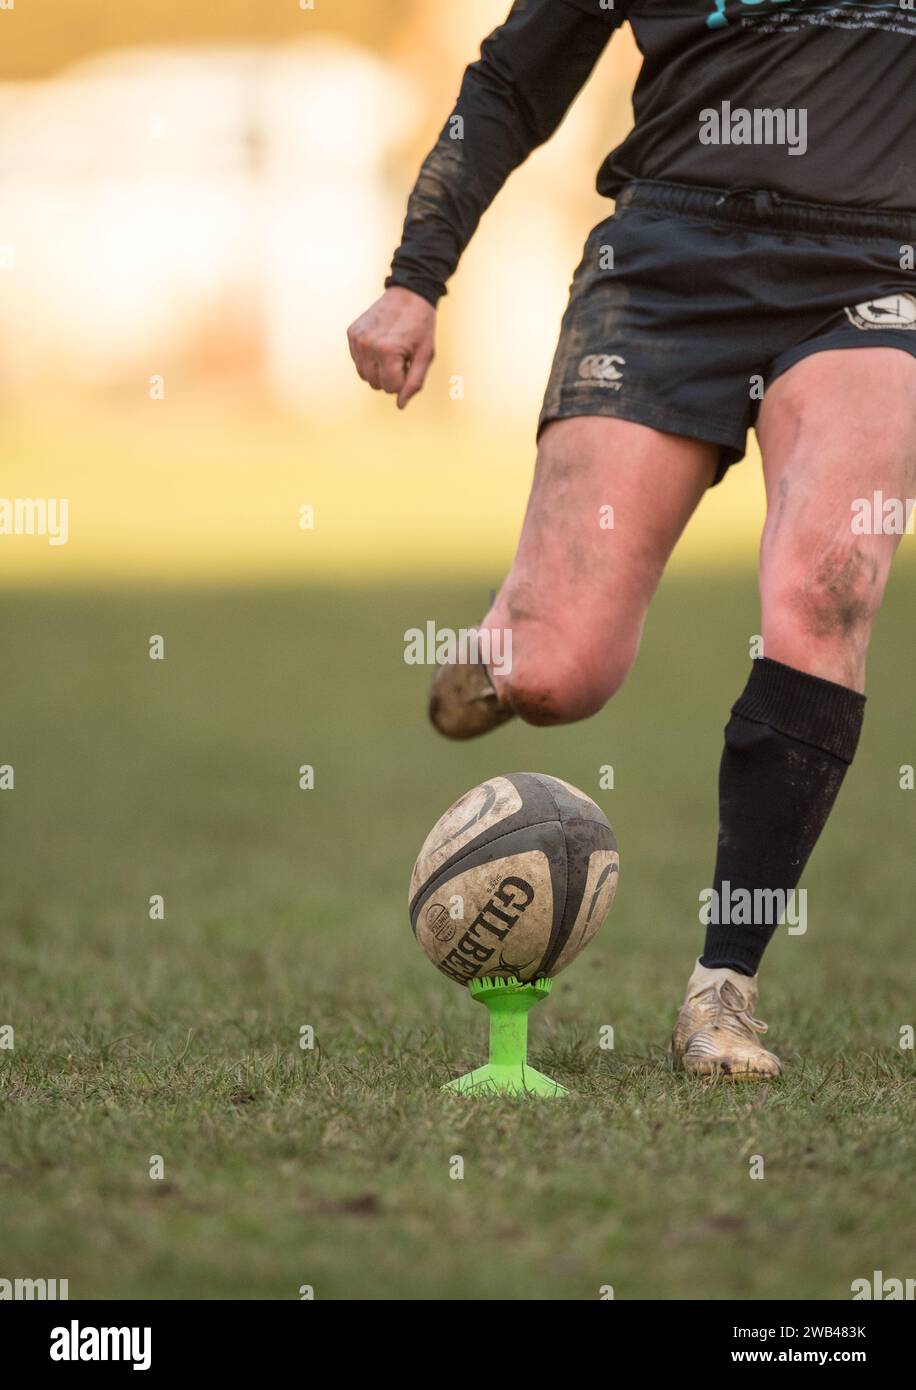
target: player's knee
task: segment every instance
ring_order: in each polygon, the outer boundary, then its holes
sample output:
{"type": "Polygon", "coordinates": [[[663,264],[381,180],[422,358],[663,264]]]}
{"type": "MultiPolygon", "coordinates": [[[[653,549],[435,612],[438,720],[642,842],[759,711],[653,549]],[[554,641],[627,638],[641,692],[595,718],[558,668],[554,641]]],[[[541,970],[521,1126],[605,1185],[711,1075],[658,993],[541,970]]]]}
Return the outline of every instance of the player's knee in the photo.
{"type": "Polygon", "coordinates": [[[587,718],[602,707],[605,697],[585,685],[579,674],[573,669],[561,669],[556,662],[528,662],[512,672],[505,685],[502,698],[518,716],[532,725],[545,726],[564,724],[587,718]]]}
{"type": "Polygon", "coordinates": [[[564,724],[584,719],[596,714],[623,684],[632,662],[632,655],[624,654],[612,660],[596,661],[594,652],[579,651],[546,634],[543,641],[534,646],[527,644],[515,659],[511,673],[505,679],[499,696],[526,722],[540,726],[564,724]]]}
{"type": "Polygon", "coordinates": [[[771,580],[764,580],[764,605],[771,623],[775,622],[783,631],[795,631],[800,639],[832,644],[858,643],[869,633],[881,600],[885,576],[878,555],[861,544],[861,539],[851,534],[847,537],[834,537],[825,543],[823,537],[811,536],[795,546],[792,556],[773,564],[775,572],[771,580]]]}

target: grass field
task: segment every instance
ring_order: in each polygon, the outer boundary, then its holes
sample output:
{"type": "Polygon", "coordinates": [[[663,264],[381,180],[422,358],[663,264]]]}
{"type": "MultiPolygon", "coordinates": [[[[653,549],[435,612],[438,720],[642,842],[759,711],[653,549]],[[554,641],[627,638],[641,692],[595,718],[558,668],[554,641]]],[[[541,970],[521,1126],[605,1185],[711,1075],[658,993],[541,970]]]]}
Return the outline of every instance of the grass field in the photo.
{"type": "Polygon", "coordinates": [[[15,765],[15,790],[0,792],[1,1024],[15,1027],[15,1050],[0,1053],[0,1277],[68,1277],[71,1297],[289,1298],[310,1284],[318,1298],[594,1299],[610,1284],[619,1298],[848,1298],[854,1277],[916,1275],[913,1053],[899,1050],[899,1028],[916,1022],[913,852],[916,793],[899,790],[898,767],[915,761],[913,624],[916,573],[900,570],[875,640],[866,735],[834,820],[807,876],[809,933],[773,942],[760,1003],[787,1076],[762,1090],[693,1082],[668,1072],[664,1044],[700,939],[696,897],[711,875],[720,730],[748,671],[747,642],[759,623],[751,578],[670,579],[661,591],[635,675],[610,709],[583,726],[549,732],[514,726],[466,748],[438,742],[423,720],[427,672],[403,664],[403,631],[428,619],[459,626],[479,616],[486,593],[438,590],[30,594],[1,597],[0,764],[15,765]],[[459,793],[493,772],[530,768],[560,774],[597,797],[617,830],[622,856],[621,890],[608,925],[532,1018],[532,1062],[574,1090],[569,1101],[462,1100],[441,1095],[440,1082],[483,1059],[485,1013],[428,965],[408,930],[405,890],[414,855],[430,824],[459,793]],[[599,766],[615,765],[616,790],[598,791],[599,766]],[[149,635],[165,635],[166,660],[148,659],[149,635]],[[298,790],[298,767],[315,765],[315,790],[298,790]],[[165,896],[165,920],[149,920],[150,895],[165,896]],[[599,1028],[614,1025],[616,1050],[599,1049],[599,1028]],[[315,1050],[299,1049],[301,1026],[315,1028],[315,1050]],[[451,1156],[464,1157],[464,1180],[449,1178],[451,1156]],[[749,1159],[764,1157],[764,1180],[749,1178],[749,1159]],[[150,1180],[151,1155],[164,1159],[165,1179],[150,1180]]]}

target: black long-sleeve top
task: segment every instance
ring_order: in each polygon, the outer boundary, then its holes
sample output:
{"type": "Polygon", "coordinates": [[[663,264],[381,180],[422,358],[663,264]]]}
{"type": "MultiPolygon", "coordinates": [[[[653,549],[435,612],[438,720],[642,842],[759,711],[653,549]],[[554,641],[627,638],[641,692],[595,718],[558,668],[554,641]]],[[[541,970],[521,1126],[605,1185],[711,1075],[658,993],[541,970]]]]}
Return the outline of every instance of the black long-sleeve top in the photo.
{"type": "Polygon", "coordinates": [[[611,197],[630,179],[645,178],[720,188],[767,188],[783,196],[809,202],[916,211],[916,13],[893,0],[839,0],[831,5],[799,0],[517,0],[504,24],[483,42],[480,59],[467,68],[456,106],[419,173],[387,285],[403,285],[436,304],[487,207],[512,171],[552,135],[587,80],[616,27],[628,20],[645,60],[633,94],[635,124],[627,139],[605,159],[598,174],[598,191],[611,197]]]}

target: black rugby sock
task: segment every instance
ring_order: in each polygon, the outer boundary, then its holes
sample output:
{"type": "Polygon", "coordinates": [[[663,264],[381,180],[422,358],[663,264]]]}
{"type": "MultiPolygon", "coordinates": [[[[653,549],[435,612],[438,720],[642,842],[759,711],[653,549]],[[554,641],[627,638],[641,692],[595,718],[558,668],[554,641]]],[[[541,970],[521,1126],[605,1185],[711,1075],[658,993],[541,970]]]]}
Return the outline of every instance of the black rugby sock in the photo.
{"type": "Polygon", "coordinates": [[[712,910],[701,964],[713,968],[725,966],[752,976],[777,925],[769,908],[776,899],[758,890],[794,890],[828,818],[859,740],[866,697],[855,691],[766,658],[756,661],[744,692],[734,706],[726,730],[719,785],[720,821],[712,910]],[[743,923],[741,902],[753,904],[751,921],[743,923]],[[732,921],[722,921],[727,903],[732,921]]]}

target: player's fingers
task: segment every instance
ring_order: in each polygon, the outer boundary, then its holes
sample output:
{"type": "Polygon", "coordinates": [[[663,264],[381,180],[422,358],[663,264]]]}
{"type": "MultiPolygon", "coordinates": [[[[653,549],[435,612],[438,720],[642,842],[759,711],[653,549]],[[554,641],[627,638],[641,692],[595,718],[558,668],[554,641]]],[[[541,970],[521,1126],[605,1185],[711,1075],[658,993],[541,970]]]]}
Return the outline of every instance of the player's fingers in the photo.
{"type": "Polygon", "coordinates": [[[379,362],[377,358],[369,352],[364,351],[355,354],[353,359],[356,365],[357,372],[360,378],[376,390],[380,390],[379,362]]]}
{"type": "Polygon", "coordinates": [[[411,362],[404,382],[398,396],[398,409],[403,410],[411,399],[421,390],[434,354],[431,346],[420,348],[411,362]]]}
{"type": "Polygon", "coordinates": [[[407,373],[407,353],[402,347],[384,346],[381,350],[379,356],[380,380],[383,391],[396,395],[403,387],[407,373]]]}
{"type": "Polygon", "coordinates": [[[379,389],[378,368],[377,358],[373,352],[370,340],[364,333],[358,331],[351,327],[348,331],[348,344],[351,357],[356,367],[358,375],[375,389],[379,389]]]}
{"type": "Polygon", "coordinates": [[[372,349],[372,342],[370,334],[357,322],[347,329],[347,337],[349,352],[359,374],[363,376],[363,368],[372,349]]]}

